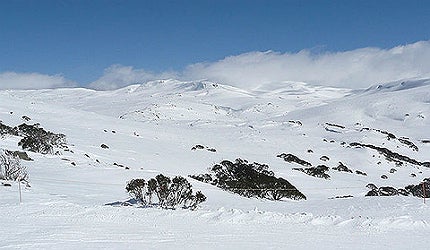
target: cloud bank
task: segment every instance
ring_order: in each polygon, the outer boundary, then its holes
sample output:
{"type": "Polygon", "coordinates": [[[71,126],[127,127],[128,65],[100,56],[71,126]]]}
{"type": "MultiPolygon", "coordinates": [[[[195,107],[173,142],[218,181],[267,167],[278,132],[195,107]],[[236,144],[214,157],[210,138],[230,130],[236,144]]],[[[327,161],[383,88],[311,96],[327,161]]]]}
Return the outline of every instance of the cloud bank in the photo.
{"type": "Polygon", "coordinates": [[[103,76],[88,85],[91,88],[99,90],[111,90],[120,88],[128,85],[140,83],[144,83],[148,81],[155,80],[170,78],[178,78],[177,73],[173,72],[165,72],[158,74],[151,73],[142,69],[135,69],[131,66],[113,65],[108,68],[104,70],[103,76]]]}
{"type": "Polygon", "coordinates": [[[88,86],[98,89],[113,89],[135,83],[142,83],[152,80],[171,78],[176,78],[182,80],[188,80],[205,79],[230,85],[245,89],[254,89],[277,86],[282,87],[284,81],[298,81],[316,85],[351,88],[353,89],[364,88],[381,83],[410,78],[430,78],[430,41],[421,41],[416,43],[395,47],[390,49],[370,48],[364,48],[341,52],[326,52],[315,54],[308,50],[303,50],[297,53],[282,53],[270,51],[264,52],[251,52],[234,56],[230,56],[218,61],[193,64],[188,66],[181,72],[167,72],[159,74],[150,73],[142,69],[135,69],[131,67],[116,65],[109,67],[101,78],[88,86]]]}
{"type": "MultiPolygon", "coordinates": [[[[410,78],[430,78],[430,41],[421,41],[415,43],[387,49],[373,48],[363,48],[349,51],[314,53],[308,50],[303,50],[297,53],[283,53],[270,51],[264,52],[253,52],[227,57],[219,61],[199,63],[188,65],[183,71],[175,72],[152,73],[144,69],[137,69],[130,66],[113,65],[105,69],[103,75],[94,82],[87,84],[80,84],[91,88],[101,90],[110,90],[120,88],[131,84],[142,83],[154,80],[173,78],[181,80],[199,80],[204,79],[234,86],[245,89],[255,89],[268,87],[281,87],[287,81],[298,81],[316,85],[352,88],[352,89],[365,88],[376,84],[410,78]]],[[[31,89],[69,87],[77,86],[78,84],[59,75],[45,75],[37,73],[23,73],[5,72],[0,74],[0,89],[31,89]]]]}
{"type": "Polygon", "coordinates": [[[415,77],[430,77],[430,41],[424,41],[389,49],[365,48],[342,52],[314,54],[306,49],[297,53],[259,52],[252,52],[226,58],[216,62],[194,64],[189,66],[183,74],[189,78],[205,78],[234,85],[240,87],[250,89],[262,87],[266,84],[280,83],[284,81],[300,81],[313,84],[352,88],[364,88],[379,83],[415,77]]]}
{"type": "Polygon", "coordinates": [[[24,73],[8,72],[0,73],[0,89],[21,89],[25,90],[32,89],[48,89],[52,88],[73,87],[77,86],[77,83],[67,79],[60,75],[48,75],[37,73],[24,73]]]}

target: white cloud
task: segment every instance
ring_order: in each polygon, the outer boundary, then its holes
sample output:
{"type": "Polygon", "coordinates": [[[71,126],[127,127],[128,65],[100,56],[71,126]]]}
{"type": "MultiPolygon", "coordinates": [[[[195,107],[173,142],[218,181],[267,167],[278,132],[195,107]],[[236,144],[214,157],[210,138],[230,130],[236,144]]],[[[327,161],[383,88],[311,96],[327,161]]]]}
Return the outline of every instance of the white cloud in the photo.
{"type": "MultiPolygon", "coordinates": [[[[252,89],[270,87],[282,87],[284,81],[299,81],[319,85],[334,86],[352,88],[364,88],[375,84],[410,78],[430,78],[430,41],[423,41],[389,49],[371,48],[365,48],[341,52],[327,52],[316,54],[304,49],[297,53],[282,53],[270,51],[266,52],[251,52],[225,58],[215,62],[198,63],[190,65],[182,72],[164,72],[157,74],[141,69],[136,69],[130,66],[114,65],[108,67],[100,78],[88,85],[88,87],[100,90],[111,90],[137,83],[143,83],[153,80],[172,78],[183,80],[194,80],[205,79],[227,84],[245,89],[252,89]]],[[[0,89],[33,89],[67,87],[78,86],[75,82],[66,79],[60,75],[45,75],[37,73],[23,73],[5,72],[0,74],[0,89]]]]}
{"type": "Polygon", "coordinates": [[[110,90],[120,88],[129,85],[139,83],[144,83],[148,81],[169,78],[175,78],[177,77],[176,73],[170,72],[165,72],[160,74],[156,74],[148,72],[143,69],[135,69],[131,66],[113,65],[105,69],[103,76],[88,85],[91,88],[99,90],[110,90]]]}
{"type": "Polygon", "coordinates": [[[52,88],[73,87],[78,85],[74,82],[66,79],[60,75],[48,75],[37,73],[24,73],[8,72],[0,73],[0,89],[47,89],[52,88]]]}
{"type": "Polygon", "coordinates": [[[262,87],[266,84],[280,83],[284,81],[300,81],[313,84],[355,88],[363,88],[373,84],[415,77],[430,77],[430,41],[422,41],[416,43],[389,49],[365,48],[342,52],[314,54],[305,49],[297,53],[259,52],[252,52],[226,58],[217,62],[201,63],[191,65],[183,72],[183,76],[190,79],[204,78],[225,83],[247,89],[262,87]]]}

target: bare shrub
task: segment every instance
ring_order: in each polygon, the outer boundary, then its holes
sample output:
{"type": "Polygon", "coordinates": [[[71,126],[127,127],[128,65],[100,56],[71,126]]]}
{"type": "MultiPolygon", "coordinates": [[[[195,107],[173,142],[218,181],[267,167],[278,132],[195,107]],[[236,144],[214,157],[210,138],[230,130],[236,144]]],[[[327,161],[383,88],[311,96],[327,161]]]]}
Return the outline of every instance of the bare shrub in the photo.
{"type": "Polygon", "coordinates": [[[19,157],[12,154],[7,151],[1,150],[0,148],[0,179],[4,180],[17,181],[23,181],[28,182],[28,175],[26,167],[21,165],[19,157]]]}

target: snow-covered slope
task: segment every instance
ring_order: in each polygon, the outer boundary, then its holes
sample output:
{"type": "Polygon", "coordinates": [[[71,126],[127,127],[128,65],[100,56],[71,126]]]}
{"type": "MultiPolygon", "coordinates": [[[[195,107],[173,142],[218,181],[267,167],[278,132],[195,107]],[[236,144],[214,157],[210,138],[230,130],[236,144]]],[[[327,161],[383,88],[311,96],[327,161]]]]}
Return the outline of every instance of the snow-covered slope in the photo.
{"type": "MultiPolygon", "coordinates": [[[[261,248],[392,248],[424,247],[427,242],[422,238],[430,232],[429,220],[430,212],[422,199],[413,196],[365,197],[367,184],[403,188],[407,185],[418,184],[425,178],[430,177],[430,170],[427,166],[396,159],[387,160],[385,155],[366,145],[385,149],[421,163],[430,162],[430,79],[419,79],[383,84],[361,91],[310,86],[304,83],[289,82],[289,87],[280,89],[273,86],[248,91],[208,81],[184,82],[173,80],[156,81],[112,91],[96,91],[84,89],[64,89],[29,91],[0,91],[0,121],[10,126],[38,123],[45,129],[66,135],[69,149],[58,155],[44,155],[28,152],[33,161],[21,163],[29,169],[31,187],[23,189],[23,203],[19,204],[17,183],[9,187],[0,186],[0,207],[4,217],[0,223],[0,248],[92,248],[96,247],[119,248],[225,248],[234,249],[238,247],[261,248]],[[189,178],[194,188],[202,191],[208,198],[197,211],[175,210],[167,211],[154,208],[114,207],[105,204],[129,199],[124,188],[127,181],[133,178],[150,178],[160,173],[170,176],[180,175],[184,176],[206,173],[208,168],[226,159],[232,161],[237,158],[267,164],[276,175],[286,179],[306,195],[307,200],[297,201],[285,200],[277,202],[253,198],[246,198],[189,178]],[[316,166],[325,164],[328,168],[329,179],[313,177],[294,169],[306,167],[276,157],[282,153],[290,153],[316,166]],[[198,144],[216,149],[216,152],[190,149],[198,144]],[[340,163],[346,166],[351,172],[334,170],[340,163]],[[101,144],[109,145],[108,149],[100,148],[101,144]],[[30,117],[31,121],[24,121],[23,116],[30,117]]],[[[0,149],[21,150],[18,146],[19,137],[5,136],[0,139],[0,149]]]]}

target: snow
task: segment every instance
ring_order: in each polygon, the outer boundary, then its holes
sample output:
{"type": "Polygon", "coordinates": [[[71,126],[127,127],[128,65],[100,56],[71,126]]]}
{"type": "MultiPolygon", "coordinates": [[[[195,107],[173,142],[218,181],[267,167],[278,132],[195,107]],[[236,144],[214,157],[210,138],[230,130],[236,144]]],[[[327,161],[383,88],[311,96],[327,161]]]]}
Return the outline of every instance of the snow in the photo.
{"type": "MultiPolygon", "coordinates": [[[[28,91],[0,91],[0,121],[13,127],[24,122],[21,117],[25,115],[31,118],[30,123],[40,123],[43,128],[66,135],[71,152],[61,151],[61,155],[44,155],[28,152],[33,161],[21,161],[29,170],[31,187],[23,187],[23,202],[19,205],[18,184],[13,182],[11,187],[0,186],[0,208],[3,216],[0,222],[0,249],[93,249],[97,247],[116,249],[146,248],[153,249],[235,249],[239,248],[260,249],[362,249],[425,248],[428,244],[430,210],[423,200],[414,196],[366,197],[368,183],[399,188],[418,183],[429,176],[430,169],[406,163],[399,168],[372,149],[347,147],[352,142],[368,143],[384,147],[422,162],[429,161],[430,144],[421,142],[430,139],[430,79],[418,79],[387,84],[361,91],[312,86],[297,82],[287,82],[277,89],[275,84],[250,91],[207,81],[183,82],[172,80],[154,81],[113,91],[97,91],[78,88],[28,91]],[[286,179],[307,196],[305,201],[273,201],[245,198],[189,178],[194,190],[200,190],[209,198],[195,211],[105,205],[129,199],[125,191],[125,183],[132,178],[150,178],[160,173],[170,176],[206,173],[208,168],[225,159],[233,160],[239,157],[250,161],[268,164],[275,174],[286,179]],[[291,169],[300,165],[286,162],[275,156],[284,152],[293,154],[315,165],[325,164],[331,168],[342,162],[351,169],[367,172],[367,176],[329,170],[330,180],[312,177],[291,169]],[[417,152],[396,140],[390,140],[376,129],[394,133],[397,138],[406,137],[419,147],[417,152]],[[216,152],[189,149],[197,144],[215,148],[216,152]],[[324,154],[331,159],[326,162],[319,160],[324,154]],[[114,163],[123,164],[131,169],[118,168],[114,163]],[[339,199],[333,197],[347,195],[354,197],[339,199]],[[109,149],[100,148],[101,143],[108,145],[109,149]],[[380,175],[387,175],[389,179],[381,179],[380,175]],[[343,128],[326,124],[340,124],[343,128]],[[388,172],[393,168],[397,169],[395,173],[388,172]]],[[[21,150],[17,145],[20,138],[7,136],[0,138],[0,149],[21,150]]]]}

